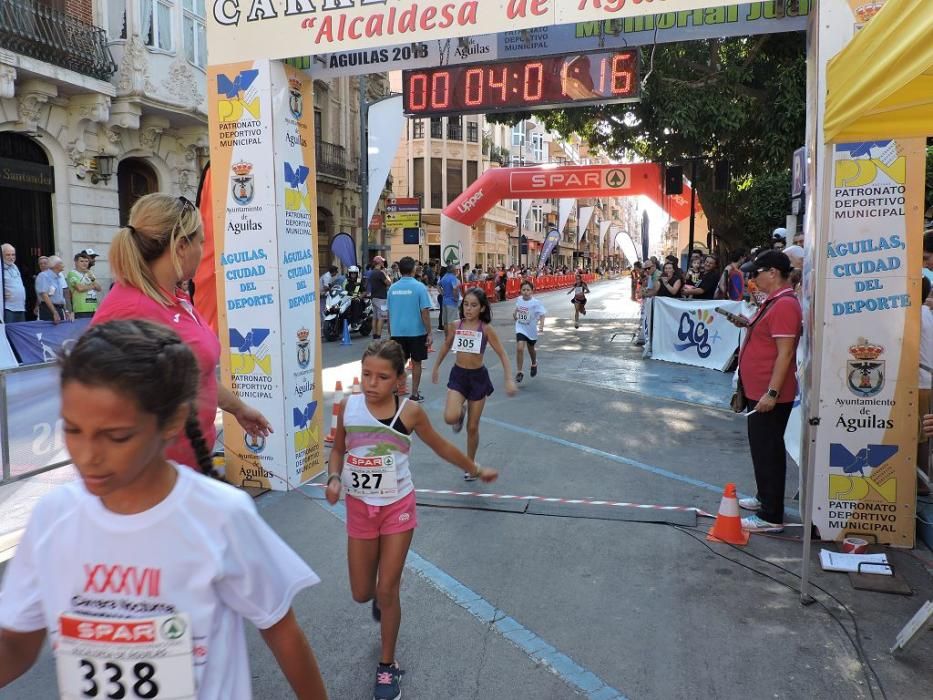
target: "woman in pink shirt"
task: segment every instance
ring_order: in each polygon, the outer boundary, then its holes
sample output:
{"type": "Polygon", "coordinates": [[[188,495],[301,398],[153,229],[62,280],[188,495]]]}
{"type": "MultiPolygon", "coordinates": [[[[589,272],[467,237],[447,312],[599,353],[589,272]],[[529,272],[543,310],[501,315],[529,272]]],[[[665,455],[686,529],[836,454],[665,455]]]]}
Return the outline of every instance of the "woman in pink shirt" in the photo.
{"type": "Polygon", "coordinates": [[[266,418],[258,411],[246,405],[228,388],[218,384],[216,371],[220,356],[220,344],[212,329],[194,308],[181,285],[192,278],[201,259],[204,237],[202,221],[197,208],[187,198],[155,193],[140,198],[131,209],[128,225],[117,232],[110,247],[109,260],[116,282],[93,317],[92,325],[116,319],[143,319],[169,326],[192,349],[198,360],[200,375],[196,425],[192,420],[186,428],[187,437],[183,437],[170,446],[166,453],[168,458],[189,466],[199,465],[189,440],[203,439],[208,450],[212,450],[216,437],[214,422],[218,406],[234,416],[247,433],[254,436],[266,436],[273,431],[266,418]]]}

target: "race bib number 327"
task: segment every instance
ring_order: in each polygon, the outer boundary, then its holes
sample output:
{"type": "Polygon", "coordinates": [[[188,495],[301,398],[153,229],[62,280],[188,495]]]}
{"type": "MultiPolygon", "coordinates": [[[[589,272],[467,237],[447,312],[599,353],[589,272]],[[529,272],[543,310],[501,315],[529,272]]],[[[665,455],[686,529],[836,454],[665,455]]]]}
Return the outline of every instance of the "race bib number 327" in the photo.
{"type": "Polygon", "coordinates": [[[88,698],[120,700],[195,700],[196,696],[191,628],[188,616],[183,614],[141,619],[115,619],[66,614],[60,617],[56,653],[56,663],[60,695],[63,700],[82,700],[88,698]]]}

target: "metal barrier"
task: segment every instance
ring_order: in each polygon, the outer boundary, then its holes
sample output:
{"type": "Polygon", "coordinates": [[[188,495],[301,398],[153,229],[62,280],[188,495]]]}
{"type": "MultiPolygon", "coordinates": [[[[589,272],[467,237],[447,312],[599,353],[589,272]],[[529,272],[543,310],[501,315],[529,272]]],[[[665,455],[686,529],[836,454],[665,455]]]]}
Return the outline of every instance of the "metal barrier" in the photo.
{"type": "Polygon", "coordinates": [[[0,460],[2,467],[0,486],[65,466],[71,463],[64,445],[60,407],[59,371],[56,363],[50,362],[0,370],[0,460]]]}

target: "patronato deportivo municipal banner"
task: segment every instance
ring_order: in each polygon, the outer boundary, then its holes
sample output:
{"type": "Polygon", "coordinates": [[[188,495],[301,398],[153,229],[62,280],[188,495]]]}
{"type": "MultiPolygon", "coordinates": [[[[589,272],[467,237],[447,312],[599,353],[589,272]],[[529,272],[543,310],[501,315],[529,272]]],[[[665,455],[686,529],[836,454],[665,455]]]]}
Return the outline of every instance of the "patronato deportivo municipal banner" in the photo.
{"type": "Polygon", "coordinates": [[[753,312],[744,302],[716,300],[697,301],[655,297],[652,304],[652,316],[650,320],[651,350],[652,359],[725,371],[731,363],[734,354],[739,346],[742,331],[714,310],[718,306],[732,313],[751,317],[753,312]]]}
{"type": "Polygon", "coordinates": [[[667,12],[719,9],[742,4],[739,0],[552,0],[208,0],[207,27],[209,62],[213,64],[233,62],[247,57],[251,59],[278,59],[407,43],[496,33],[504,27],[517,30],[576,23],[621,19],[667,12]]]}
{"type": "Polygon", "coordinates": [[[263,60],[210,67],[208,72],[209,116],[211,139],[215,252],[218,286],[218,329],[223,349],[221,360],[222,381],[249,405],[263,412],[276,431],[266,439],[248,436],[230,414],[224,414],[224,447],[227,479],[238,486],[283,490],[294,488],[321,471],[323,460],[321,447],[322,401],[319,319],[314,259],[316,222],[315,159],[311,79],[294,68],[263,60]]]}
{"type": "Polygon", "coordinates": [[[588,21],[558,26],[544,26],[528,30],[500,32],[456,39],[422,40],[386,47],[320,54],[307,59],[301,66],[309,69],[314,77],[324,79],[396,70],[406,70],[520,58],[534,58],[551,55],[606,50],[703,39],[799,31],[804,31],[813,0],[769,0],[725,7],[714,7],[641,16],[588,21]],[[785,3],[785,12],[777,11],[781,2],[785,3]]]}
{"type": "Polygon", "coordinates": [[[816,271],[826,279],[826,293],[816,321],[832,331],[824,334],[820,365],[819,423],[813,448],[815,470],[813,521],[824,539],[838,539],[851,533],[877,536],[879,542],[908,547],[913,546],[915,529],[918,379],[921,295],[920,291],[925,142],[915,139],[834,145],[828,245],[816,271]]]}

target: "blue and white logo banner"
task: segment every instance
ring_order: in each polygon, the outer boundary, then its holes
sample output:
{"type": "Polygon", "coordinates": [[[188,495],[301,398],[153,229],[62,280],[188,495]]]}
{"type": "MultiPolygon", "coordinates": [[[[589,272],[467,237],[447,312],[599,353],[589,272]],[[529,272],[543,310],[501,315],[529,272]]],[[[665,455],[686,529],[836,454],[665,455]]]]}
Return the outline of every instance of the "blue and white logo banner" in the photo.
{"type": "Polygon", "coordinates": [[[5,326],[7,337],[23,364],[32,364],[55,361],[60,350],[75,342],[80,335],[87,329],[91,319],[77,319],[72,322],[63,322],[56,324],[50,321],[35,321],[7,324],[5,326]]]}
{"type": "Polygon", "coordinates": [[[652,359],[725,371],[731,362],[734,353],[739,346],[741,331],[715,310],[718,306],[732,313],[751,317],[752,313],[744,303],[718,300],[696,301],[665,298],[654,298],[653,309],[652,359]]]}

